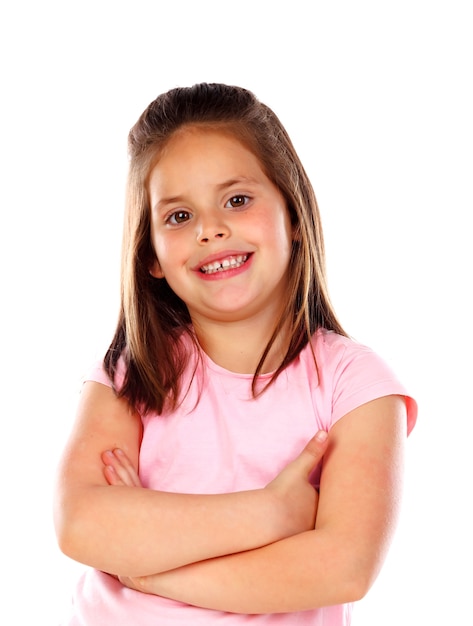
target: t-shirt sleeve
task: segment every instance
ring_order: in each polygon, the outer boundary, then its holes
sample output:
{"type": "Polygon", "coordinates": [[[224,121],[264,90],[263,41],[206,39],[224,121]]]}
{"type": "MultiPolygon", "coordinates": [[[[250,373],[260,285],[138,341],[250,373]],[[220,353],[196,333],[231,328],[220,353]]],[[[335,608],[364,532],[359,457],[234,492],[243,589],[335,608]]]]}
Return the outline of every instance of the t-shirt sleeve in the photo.
{"type": "Polygon", "coordinates": [[[330,379],[330,384],[325,380],[325,387],[331,387],[331,426],[342,417],[363,404],[378,398],[389,395],[399,395],[405,397],[407,413],[407,435],[413,430],[417,417],[417,404],[397,377],[391,368],[381,357],[369,348],[350,340],[344,339],[339,342],[331,342],[330,338],[325,347],[326,353],[324,357],[328,366],[326,370],[330,379]]]}
{"type": "Polygon", "coordinates": [[[83,382],[91,381],[100,383],[111,387],[112,383],[108,375],[105,371],[103,365],[103,361],[96,361],[90,368],[84,377],[83,382]]]}
{"type": "MultiPolygon", "coordinates": [[[[89,370],[83,378],[83,382],[90,381],[97,382],[105,385],[111,387],[113,386],[111,379],[105,370],[103,360],[99,360],[92,364],[89,370]]],[[[125,372],[125,365],[122,357],[119,358],[117,365],[116,384],[116,388],[119,389],[123,383],[125,372]]]]}

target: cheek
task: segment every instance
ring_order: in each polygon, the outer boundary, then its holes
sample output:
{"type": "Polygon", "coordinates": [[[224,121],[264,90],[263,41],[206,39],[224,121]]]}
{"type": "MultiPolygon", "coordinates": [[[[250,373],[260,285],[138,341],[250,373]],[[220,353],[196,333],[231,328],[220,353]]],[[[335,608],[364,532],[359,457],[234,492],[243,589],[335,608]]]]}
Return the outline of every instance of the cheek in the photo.
{"type": "Polygon", "coordinates": [[[185,257],[185,242],[176,237],[169,236],[163,237],[158,236],[153,238],[153,247],[159,264],[161,268],[165,273],[170,271],[182,264],[182,262],[185,257]]]}
{"type": "Polygon", "coordinates": [[[162,278],[162,261],[163,255],[157,252],[160,250],[160,245],[158,239],[151,233],[151,245],[154,255],[154,261],[150,269],[153,276],[160,278],[162,278]]]}
{"type": "Polygon", "coordinates": [[[277,224],[275,227],[276,233],[276,238],[284,248],[285,250],[289,250],[292,248],[293,232],[293,228],[291,224],[289,214],[284,209],[284,212],[280,212],[277,224]]]}
{"type": "Polygon", "coordinates": [[[156,256],[160,263],[166,260],[167,253],[167,249],[168,247],[166,243],[166,239],[160,236],[153,235],[151,239],[153,248],[156,256]]]}

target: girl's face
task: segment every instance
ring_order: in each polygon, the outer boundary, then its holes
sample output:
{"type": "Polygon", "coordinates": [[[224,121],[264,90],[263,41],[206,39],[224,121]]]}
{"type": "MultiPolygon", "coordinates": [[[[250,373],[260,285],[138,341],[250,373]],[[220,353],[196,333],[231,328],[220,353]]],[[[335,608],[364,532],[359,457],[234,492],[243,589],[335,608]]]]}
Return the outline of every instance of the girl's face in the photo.
{"type": "Polygon", "coordinates": [[[254,154],[231,135],[214,130],[190,128],[177,133],[167,145],[157,164],[151,171],[148,188],[151,206],[151,236],[157,258],[150,270],[155,277],[165,278],[172,289],[187,304],[192,320],[202,324],[206,321],[229,322],[253,318],[273,323],[287,298],[287,278],[292,239],[292,230],[286,203],[280,192],[266,176],[254,154]]]}

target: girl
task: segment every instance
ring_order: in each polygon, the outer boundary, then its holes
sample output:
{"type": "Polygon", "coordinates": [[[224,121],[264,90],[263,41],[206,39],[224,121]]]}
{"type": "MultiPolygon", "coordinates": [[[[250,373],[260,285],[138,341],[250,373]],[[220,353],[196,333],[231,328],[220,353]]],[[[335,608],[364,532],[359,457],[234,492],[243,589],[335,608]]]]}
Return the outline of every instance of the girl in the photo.
{"type": "Polygon", "coordinates": [[[275,114],[245,89],[217,84],[202,84],[168,91],[149,105],[129,134],[130,165],[123,249],[121,307],[116,333],[103,362],[93,369],[83,387],[76,422],[59,468],[54,512],[59,544],[66,555],[89,566],[78,585],[68,625],[152,626],[243,623],[348,626],[353,602],[365,596],[383,563],[395,525],[401,492],[404,440],[416,421],[416,406],[384,362],[370,350],[348,338],[333,311],[326,288],[322,231],[314,192],[288,135],[275,114]]]}

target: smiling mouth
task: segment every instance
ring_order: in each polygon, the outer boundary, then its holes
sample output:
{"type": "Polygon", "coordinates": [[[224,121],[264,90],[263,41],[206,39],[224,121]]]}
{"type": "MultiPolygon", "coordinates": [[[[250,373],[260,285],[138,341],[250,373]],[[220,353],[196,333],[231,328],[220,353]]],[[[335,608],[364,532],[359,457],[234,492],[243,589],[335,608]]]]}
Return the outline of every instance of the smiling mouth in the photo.
{"type": "Polygon", "coordinates": [[[247,260],[249,256],[248,254],[241,255],[231,256],[222,260],[207,264],[202,266],[199,271],[205,274],[212,274],[238,268],[244,264],[247,260]]]}

